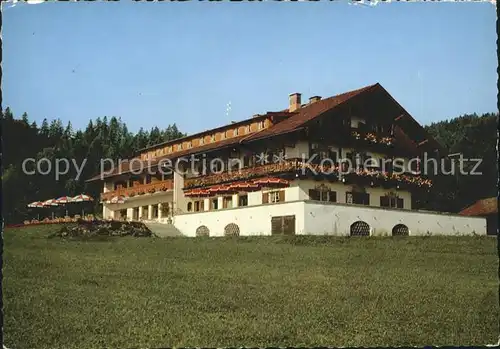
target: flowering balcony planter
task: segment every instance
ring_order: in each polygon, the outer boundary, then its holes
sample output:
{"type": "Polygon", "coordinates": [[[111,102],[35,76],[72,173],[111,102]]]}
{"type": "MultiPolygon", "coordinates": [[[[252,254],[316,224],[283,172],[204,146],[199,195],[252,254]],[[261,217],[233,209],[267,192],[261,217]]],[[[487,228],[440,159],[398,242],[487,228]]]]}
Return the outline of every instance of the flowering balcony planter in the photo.
{"type": "Polygon", "coordinates": [[[101,200],[106,201],[116,196],[133,197],[139,195],[143,195],[147,193],[152,194],[159,191],[165,191],[173,189],[173,180],[166,180],[164,181],[155,182],[153,183],[136,185],[128,188],[119,188],[113,191],[106,192],[101,194],[101,200]]]}
{"type": "Polygon", "coordinates": [[[376,170],[368,170],[358,170],[344,175],[344,178],[349,181],[355,181],[359,183],[381,186],[388,188],[398,186],[402,188],[413,188],[417,187],[424,188],[430,188],[432,185],[432,181],[418,176],[407,174],[398,174],[385,172],[381,172],[376,170]]]}
{"type": "Polygon", "coordinates": [[[393,146],[394,142],[394,138],[387,136],[380,136],[373,132],[362,133],[355,131],[351,132],[352,139],[357,143],[364,144],[371,144],[372,146],[376,145],[378,146],[389,147],[393,146]]]}
{"type": "Polygon", "coordinates": [[[188,189],[213,185],[227,183],[235,181],[241,181],[272,175],[287,173],[294,173],[303,167],[299,161],[284,161],[280,163],[267,164],[251,168],[246,168],[233,171],[227,171],[219,174],[215,174],[194,178],[186,179],[184,183],[184,189],[188,189]]]}

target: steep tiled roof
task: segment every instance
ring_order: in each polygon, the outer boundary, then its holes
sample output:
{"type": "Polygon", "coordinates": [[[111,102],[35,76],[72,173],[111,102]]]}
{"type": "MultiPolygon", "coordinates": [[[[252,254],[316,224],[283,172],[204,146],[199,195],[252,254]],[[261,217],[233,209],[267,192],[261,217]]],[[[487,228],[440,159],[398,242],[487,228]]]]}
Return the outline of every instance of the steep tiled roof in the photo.
{"type": "Polygon", "coordinates": [[[305,123],[338,106],[344,102],[372,88],[378,84],[375,84],[358,89],[321,100],[311,104],[304,106],[297,111],[293,112],[288,118],[277,124],[263,131],[253,135],[251,135],[244,141],[250,141],[280,134],[287,133],[304,125],[305,123]]]}
{"type": "Polygon", "coordinates": [[[479,200],[472,205],[466,208],[459,213],[460,215],[469,216],[485,216],[498,213],[498,199],[495,197],[488,198],[479,200]]]}
{"type": "MultiPolygon", "coordinates": [[[[339,106],[349,100],[366,92],[377,89],[384,91],[404,112],[404,110],[380,84],[376,83],[362,88],[344,93],[308,104],[293,112],[287,110],[283,110],[278,112],[270,112],[260,116],[275,117],[282,120],[270,127],[248,135],[239,136],[207,144],[175,153],[159,158],[155,161],[151,161],[151,166],[157,165],[162,159],[171,159],[171,160],[193,154],[201,153],[217,149],[270,137],[284,134],[300,130],[306,123],[339,106]]],[[[405,147],[413,151],[418,147],[412,139],[408,136],[406,131],[397,126],[395,135],[397,140],[401,140],[405,147]]],[[[405,113],[412,123],[412,129],[424,137],[428,136],[425,131],[406,111],[405,113]]],[[[102,177],[106,178],[130,172],[129,166],[125,163],[121,170],[117,169],[112,173],[102,177]]],[[[212,130],[208,130],[198,134],[199,135],[221,129],[226,126],[222,126],[212,130]]],[[[101,179],[101,174],[88,180],[87,182],[101,179]]],[[[161,144],[165,144],[178,142],[179,139],[161,144]]],[[[428,137],[431,142],[439,146],[431,137],[428,137]]],[[[136,161],[135,169],[139,167],[139,161],[136,161]]],[[[156,145],[147,149],[158,147],[156,145]]],[[[192,135],[184,138],[194,137],[192,135]]],[[[244,121],[252,120],[251,118],[244,121]]]]}
{"type": "MultiPolygon", "coordinates": [[[[203,153],[211,150],[228,147],[240,143],[240,141],[246,137],[245,135],[243,136],[233,137],[216,142],[207,144],[193,148],[180,151],[168,156],[159,157],[155,160],[150,162],[144,161],[144,170],[148,167],[152,167],[159,164],[162,160],[169,159],[173,160],[179,158],[192,155],[193,154],[203,153]]],[[[138,157],[136,161],[127,162],[123,162],[121,169],[117,167],[112,173],[106,175],[101,178],[101,175],[94,176],[86,182],[89,182],[115,176],[121,174],[125,174],[131,172],[140,168],[140,160],[138,157]],[[130,164],[133,164],[131,169],[130,164]]]]}

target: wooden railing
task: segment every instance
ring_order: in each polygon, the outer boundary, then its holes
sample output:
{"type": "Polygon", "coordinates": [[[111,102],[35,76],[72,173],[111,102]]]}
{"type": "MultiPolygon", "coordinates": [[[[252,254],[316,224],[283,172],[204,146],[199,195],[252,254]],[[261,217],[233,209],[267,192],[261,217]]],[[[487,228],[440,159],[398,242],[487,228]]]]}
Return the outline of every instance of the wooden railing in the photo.
{"type": "Polygon", "coordinates": [[[132,187],[124,188],[119,188],[115,190],[106,192],[101,194],[101,200],[109,200],[114,197],[119,196],[132,197],[138,195],[142,195],[150,193],[154,193],[160,191],[165,191],[173,189],[173,180],[171,179],[169,180],[160,181],[147,184],[136,185],[132,187]]]}
{"type": "MultiPolygon", "coordinates": [[[[184,189],[189,189],[225,183],[234,181],[247,180],[268,175],[276,175],[282,173],[287,173],[294,172],[300,175],[304,169],[308,169],[316,173],[330,175],[338,179],[339,171],[339,167],[336,163],[333,168],[316,164],[304,163],[298,160],[291,160],[281,162],[240,169],[240,170],[227,171],[219,174],[214,174],[193,178],[185,179],[184,184],[184,189]]],[[[353,170],[348,174],[347,167],[343,169],[344,176],[351,179],[358,178],[362,182],[365,180],[379,184],[383,183],[390,184],[402,184],[412,186],[425,187],[429,187],[433,184],[430,180],[417,175],[407,174],[397,174],[385,172],[380,172],[377,168],[373,168],[364,170],[353,170]]]]}
{"type": "Polygon", "coordinates": [[[223,173],[207,175],[194,178],[185,179],[184,184],[184,188],[192,188],[228,182],[238,180],[245,180],[262,176],[295,171],[303,167],[299,161],[289,161],[283,161],[278,163],[274,163],[245,168],[237,170],[223,172],[223,173]]]}

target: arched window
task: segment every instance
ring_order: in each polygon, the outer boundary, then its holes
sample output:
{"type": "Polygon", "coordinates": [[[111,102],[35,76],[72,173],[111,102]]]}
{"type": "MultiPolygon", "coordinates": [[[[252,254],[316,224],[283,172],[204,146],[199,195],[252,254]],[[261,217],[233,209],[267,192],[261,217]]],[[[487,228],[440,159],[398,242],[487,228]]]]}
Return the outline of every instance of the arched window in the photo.
{"type": "Polygon", "coordinates": [[[398,224],[394,226],[392,230],[392,235],[395,236],[408,236],[409,234],[409,230],[407,226],[403,224],[398,224]]]}
{"type": "Polygon", "coordinates": [[[226,226],[224,229],[224,235],[227,236],[239,236],[240,232],[238,225],[234,224],[235,223],[231,223],[227,225],[226,226]]]}
{"type": "Polygon", "coordinates": [[[353,223],[350,227],[350,235],[353,236],[369,236],[370,234],[370,227],[366,222],[362,221],[358,221],[353,223]]]}
{"type": "Polygon", "coordinates": [[[197,237],[204,236],[209,236],[209,230],[206,226],[202,225],[196,229],[196,235],[197,237]]]}
{"type": "Polygon", "coordinates": [[[192,202],[189,202],[187,205],[187,211],[190,212],[192,211],[193,206],[192,202]]]}

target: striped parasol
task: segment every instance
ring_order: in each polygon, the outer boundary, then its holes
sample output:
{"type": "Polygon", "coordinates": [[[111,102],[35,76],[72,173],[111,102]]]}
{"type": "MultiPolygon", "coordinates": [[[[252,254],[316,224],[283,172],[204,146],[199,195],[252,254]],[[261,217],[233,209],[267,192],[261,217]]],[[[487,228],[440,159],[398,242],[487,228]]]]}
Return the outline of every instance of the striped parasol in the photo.
{"type": "MultiPolygon", "coordinates": [[[[50,199],[45,201],[44,200],[43,205],[45,207],[54,207],[59,206],[55,199],[50,199]]],[[[54,211],[52,211],[52,219],[54,219],[55,215],[54,211]]]]}
{"type": "Polygon", "coordinates": [[[27,205],[27,207],[32,208],[41,208],[45,207],[43,203],[44,202],[36,201],[34,202],[33,202],[27,205]]]}
{"type": "MultiPolygon", "coordinates": [[[[43,203],[44,202],[36,201],[34,202],[33,202],[27,205],[27,207],[32,208],[43,208],[45,207],[43,203]]],[[[38,213],[37,217],[38,221],[40,219],[40,215],[38,213]]]]}
{"type": "Polygon", "coordinates": [[[43,202],[43,206],[48,207],[53,206],[57,206],[59,205],[56,200],[57,199],[51,199],[47,200],[43,202]]]}
{"type": "Polygon", "coordinates": [[[80,194],[72,198],[71,202],[88,202],[93,201],[93,198],[89,196],[84,194],[80,194]]]}
{"type": "MultiPolygon", "coordinates": [[[[60,205],[64,205],[67,204],[71,202],[73,198],[68,196],[64,196],[59,198],[58,198],[54,201],[60,205]]],[[[68,209],[65,210],[65,215],[68,216],[68,209]]]]}
{"type": "MultiPolygon", "coordinates": [[[[93,198],[89,196],[84,194],[80,194],[72,198],[73,199],[69,202],[72,203],[80,203],[89,202],[93,201],[93,198]]],[[[84,210],[82,207],[82,216],[84,216],[84,210]]]]}
{"type": "Polygon", "coordinates": [[[55,200],[57,204],[66,204],[71,202],[73,198],[68,196],[65,196],[58,198],[55,200]]]}

